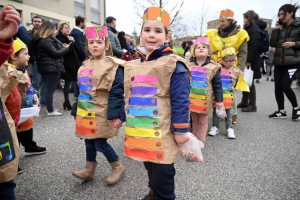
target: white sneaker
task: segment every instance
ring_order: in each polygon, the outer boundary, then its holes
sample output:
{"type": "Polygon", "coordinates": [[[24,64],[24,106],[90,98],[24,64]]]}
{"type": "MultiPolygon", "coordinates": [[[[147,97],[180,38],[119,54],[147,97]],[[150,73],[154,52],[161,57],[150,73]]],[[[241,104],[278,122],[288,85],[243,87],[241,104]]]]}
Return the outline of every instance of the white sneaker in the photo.
{"type": "Polygon", "coordinates": [[[200,140],[199,141],[199,145],[201,149],[204,149],[204,142],[200,140]]]}
{"type": "Polygon", "coordinates": [[[235,139],[235,137],[234,130],[232,128],[228,128],[227,131],[227,137],[230,139],[235,139]]]}
{"type": "Polygon", "coordinates": [[[211,128],[208,134],[208,135],[213,136],[217,135],[219,132],[218,128],[215,126],[211,127],[211,128]]]}
{"type": "Polygon", "coordinates": [[[47,112],[47,115],[50,116],[59,116],[63,114],[54,110],[53,112],[47,112]]]}
{"type": "MultiPolygon", "coordinates": [[[[58,112],[60,110],[55,108],[54,107],[54,111],[58,112]]],[[[48,110],[46,108],[46,112],[48,115],[48,110]]]]}

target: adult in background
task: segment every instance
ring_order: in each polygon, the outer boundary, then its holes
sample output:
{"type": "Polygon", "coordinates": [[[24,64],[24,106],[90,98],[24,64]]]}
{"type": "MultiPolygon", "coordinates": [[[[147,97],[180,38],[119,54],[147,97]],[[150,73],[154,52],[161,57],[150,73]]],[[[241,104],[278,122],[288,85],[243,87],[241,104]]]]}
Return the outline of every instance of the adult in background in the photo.
{"type": "Polygon", "coordinates": [[[65,72],[63,62],[63,57],[68,51],[68,44],[63,44],[55,38],[55,34],[56,28],[54,24],[49,21],[45,21],[34,35],[38,35],[34,40],[33,45],[35,45],[36,53],[37,57],[38,71],[42,74],[42,78],[46,85],[46,99],[47,115],[52,116],[63,115],[53,108],[53,95],[55,91],[60,80],[61,73],[65,72]]]}
{"type": "Polygon", "coordinates": [[[250,91],[251,92],[242,92],[242,98],[241,102],[237,106],[238,108],[242,108],[241,112],[255,112],[257,111],[256,100],[256,90],[254,82],[254,79],[260,79],[261,77],[261,72],[260,70],[263,64],[263,62],[259,51],[261,35],[261,30],[265,29],[267,25],[267,23],[259,19],[259,15],[252,10],[250,10],[243,14],[244,18],[244,28],[247,32],[250,38],[250,39],[247,43],[248,54],[247,55],[246,65],[247,67],[251,67],[251,69],[254,73],[253,77],[253,81],[251,87],[249,87],[250,91]]]}
{"type": "Polygon", "coordinates": [[[295,14],[300,7],[296,4],[295,5],[289,4],[285,4],[279,8],[278,14],[279,20],[279,24],[282,24],[282,27],[276,26],[271,35],[270,43],[271,47],[275,47],[274,64],[275,65],[274,72],[275,94],[276,100],[278,107],[278,111],[276,111],[268,117],[272,118],[287,118],[287,114],[284,107],[284,93],[291,103],[293,108],[292,113],[292,120],[300,120],[300,110],[298,105],[296,96],[294,92],[291,88],[291,85],[295,77],[300,65],[300,18],[295,18],[295,14]]]}
{"type": "Polygon", "coordinates": [[[106,24],[108,28],[108,34],[110,42],[112,47],[113,55],[117,57],[117,58],[121,58],[123,53],[123,51],[118,38],[117,36],[116,23],[116,19],[114,17],[110,16],[106,18],[106,24]]]}
{"type": "MultiPolygon", "coordinates": [[[[243,70],[245,66],[247,55],[247,42],[249,39],[248,33],[238,25],[234,17],[234,12],[230,9],[221,10],[219,18],[219,27],[216,29],[210,29],[204,32],[207,34],[210,45],[212,52],[212,56],[213,60],[218,61],[216,62],[222,63],[223,61],[221,57],[221,51],[225,48],[231,47],[235,48],[237,54],[237,58],[234,62],[234,67],[238,67],[239,69],[243,70]]],[[[235,98],[234,99],[234,104],[232,108],[232,123],[236,124],[237,120],[237,97],[234,93],[235,98]]]]}
{"type": "Polygon", "coordinates": [[[64,21],[60,21],[58,25],[56,38],[62,43],[69,44],[69,51],[63,56],[64,62],[63,62],[65,70],[65,71],[66,72],[61,74],[61,79],[65,80],[64,90],[63,88],[64,96],[64,100],[63,106],[64,110],[71,110],[72,108],[69,99],[70,85],[71,87],[72,82],[76,82],[77,78],[77,72],[79,68],[79,63],[77,55],[79,51],[74,39],[70,34],[70,27],[68,22],[64,21]]]}
{"type": "Polygon", "coordinates": [[[171,29],[168,29],[168,35],[167,35],[169,39],[168,45],[172,50],[174,46],[174,41],[172,37],[172,33],[171,29]]]}
{"type": "MultiPolygon", "coordinates": [[[[41,75],[38,71],[38,68],[36,60],[36,56],[32,47],[29,51],[30,58],[29,63],[31,64],[32,68],[32,86],[35,91],[36,94],[40,94],[39,95],[40,104],[46,104],[45,101],[45,83],[42,83],[41,80],[41,75]]],[[[32,42],[34,35],[35,32],[39,29],[43,22],[43,20],[42,18],[38,16],[34,16],[31,21],[32,21],[33,29],[28,31],[28,35],[29,35],[31,42],[32,42]]]]}
{"type": "MultiPolygon", "coordinates": [[[[77,56],[78,54],[78,66],[79,66],[77,70],[78,72],[79,67],[83,65],[82,64],[86,57],[88,56],[85,50],[85,43],[86,39],[85,37],[84,30],[86,26],[86,21],[84,17],[78,16],[75,19],[75,25],[76,25],[72,30],[70,34],[71,37],[73,37],[77,46],[79,51],[78,50],[77,56]]],[[[74,86],[74,96],[77,100],[79,93],[79,89],[77,84],[76,81],[73,82],[74,86]]]]}
{"type": "Polygon", "coordinates": [[[118,33],[118,39],[120,43],[122,51],[123,49],[128,50],[128,47],[125,36],[126,36],[125,32],[121,31],[118,33]]]}

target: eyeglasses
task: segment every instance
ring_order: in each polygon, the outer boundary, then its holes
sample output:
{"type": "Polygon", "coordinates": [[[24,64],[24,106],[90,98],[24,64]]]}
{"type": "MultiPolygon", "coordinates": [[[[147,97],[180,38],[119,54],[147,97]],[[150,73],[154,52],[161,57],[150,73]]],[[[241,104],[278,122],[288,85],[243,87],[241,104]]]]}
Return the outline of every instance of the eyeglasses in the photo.
{"type": "Polygon", "coordinates": [[[236,61],[236,59],[228,60],[227,61],[223,59],[223,61],[227,63],[228,64],[237,62],[236,61]]]}

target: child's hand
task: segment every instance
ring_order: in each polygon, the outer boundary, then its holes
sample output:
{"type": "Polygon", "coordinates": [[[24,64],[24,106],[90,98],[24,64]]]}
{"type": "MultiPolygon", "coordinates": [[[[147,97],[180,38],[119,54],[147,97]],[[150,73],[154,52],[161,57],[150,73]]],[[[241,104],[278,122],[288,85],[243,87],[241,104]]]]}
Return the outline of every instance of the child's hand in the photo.
{"type": "Polygon", "coordinates": [[[32,95],[34,96],[35,106],[38,106],[39,102],[39,99],[37,95],[36,94],[32,95]]]}
{"type": "Polygon", "coordinates": [[[183,134],[179,134],[175,133],[175,137],[174,135],[175,140],[178,145],[178,146],[182,146],[182,145],[190,140],[190,137],[187,133],[183,134]]]}
{"type": "Polygon", "coordinates": [[[0,41],[4,41],[9,38],[10,38],[17,33],[19,24],[21,23],[21,19],[19,14],[15,9],[10,6],[5,6],[0,13],[0,41]]]}
{"type": "Polygon", "coordinates": [[[240,74],[243,78],[244,76],[244,72],[240,70],[239,72],[239,76],[240,74]]]}
{"type": "Polygon", "coordinates": [[[111,123],[114,128],[120,128],[121,127],[123,122],[119,119],[114,119],[110,120],[111,123]]]}
{"type": "Polygon", "coordinates": [[[219,109],[224,105],[223,102],[216,102],[216,107],[219,109]]]}

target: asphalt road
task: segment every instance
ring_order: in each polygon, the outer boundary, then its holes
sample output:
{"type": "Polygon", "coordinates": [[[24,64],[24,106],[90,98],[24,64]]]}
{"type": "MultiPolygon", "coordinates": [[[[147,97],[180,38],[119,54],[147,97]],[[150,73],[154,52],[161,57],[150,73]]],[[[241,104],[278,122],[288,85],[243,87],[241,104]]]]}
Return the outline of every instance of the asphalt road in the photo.
{"type": "MultiPolygon", "coordinates": [[[[226,139],[225,130],[225,124],[223,120],[220,124],[221,128],[220,133],[214,137],[208,137],[203,152],[205,162],[200,164],[194,163],[186,163],[180,156],[175,164],[176,170],[176,191],[177,199],[182,200],[188,199],[197,200],[251,200],[293,200],[300,199],[300,122],[291,121],[291,105],[286,99],[286,106],[288,114],[288,119],[269,119],[268,115],[274,112],[277,108],[273,91],[274,87],[273,82],[266,81],[264,76],[260,84],[256,84],[257,92],[257,101],[258,111],[253,113],[238,113],[238,122],[234,127],[237,138],[233,140],[226,139]]],[[[99,152],[97,157],[98,163],[94,181],[83,184],[71,174],[75,170],[82,169],[85,164],[85,148],[84,141],[77,138],[74,133],[75,125],[74,120],[69,111],[63,111],[63,116],[46,116],[45,111],[41,110],[41,116],[35,118],[34,137],[39,146],[47,146],[47,153],[43,155],[25,157],[23,147],[21,151],[20,167],[25,171],[16,178],[17,187],[15,191],[18,200],[94,200],[98,199],[123,200],[138,200],[148,193],[146,172],[142,163],[133,160],[123,155],[123,143],[124,133],[122,128],[117,138],[108,140],[119,155],[126,168],[125,176],[116,185],[108,186],[104,183],[110,171],[110,167],[103,155],[99,152]]],[[[55,107],[62,109],[63,96],[62,91],[58,89],[55,95],[55,107]]],[[[299,103],[300,97],[300,90],[295,90],[299,103]]],[[[238,93],[238,99],[241,100],[241,93],[238,93]]],[[[211,115],[208,126],[211,127],[211,115]]],[[[74,97],[70,95],[72,102],[74,97]]]]}

